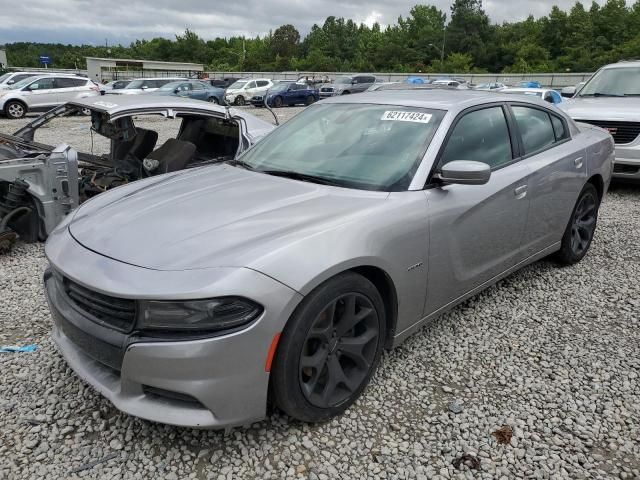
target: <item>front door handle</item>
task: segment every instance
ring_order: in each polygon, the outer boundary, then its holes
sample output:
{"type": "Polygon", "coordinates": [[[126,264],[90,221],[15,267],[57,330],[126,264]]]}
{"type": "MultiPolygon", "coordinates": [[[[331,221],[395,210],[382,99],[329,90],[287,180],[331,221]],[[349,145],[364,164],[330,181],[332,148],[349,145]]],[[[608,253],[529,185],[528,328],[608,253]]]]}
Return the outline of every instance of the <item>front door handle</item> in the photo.
{"type": "Polygon", "coordinates": [[[582,168],[583,164],[583,157],[579,157],[575,159],[573,161],[576,168],[578,169],[582,168]]]}
{"type": "Polygon", "coordinates": [[[521,199],[525,197],[527,192],[527,185],[522,185],[515,188],[514,193],[517,199],[521,199]]]}

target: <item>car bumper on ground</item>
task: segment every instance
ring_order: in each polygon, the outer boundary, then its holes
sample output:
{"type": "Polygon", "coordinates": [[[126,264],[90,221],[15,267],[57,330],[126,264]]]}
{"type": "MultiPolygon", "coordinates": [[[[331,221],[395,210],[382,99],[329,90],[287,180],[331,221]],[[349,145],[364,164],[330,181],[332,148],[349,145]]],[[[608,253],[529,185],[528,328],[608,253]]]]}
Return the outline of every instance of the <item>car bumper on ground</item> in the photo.
{"type": "Polygon", "coordinates": [[[250,269],[228,268],[170,272],[144,269],[108,259],[86,249],[74,241],[68,233],[56,231],[48,243],[46,251],[53,267],[45,275],[45,289],[54,322],[53,338],[64,358],[77,375],[92,386],[123,412],[152,421],[181,426],[207,428],[221,428],[247,424],[265,417],[269,374],[265,368],[272,342],[301,298],[299,294],[270,278],[250,269]],[[124,333],[94,319],[67,295],[63,286],[63,278],[105,295],[117,297],[142,298],[142,287],[147,284],[147,298],[208,298],[231,295],[246,296],[263,305],[265,310],[258,319],[241,331],[204,338],[150,338],[138,331],[124,333]],[[197,281],[201,282],[200,296],[193,297],[197,281]],[[175,285],[173,294],[166,292],[167,285],[175,285]],[[201,291],[208,275],[207,293],[201,291]],[[126,279],[126,284],[115,279],[126,279]]]}

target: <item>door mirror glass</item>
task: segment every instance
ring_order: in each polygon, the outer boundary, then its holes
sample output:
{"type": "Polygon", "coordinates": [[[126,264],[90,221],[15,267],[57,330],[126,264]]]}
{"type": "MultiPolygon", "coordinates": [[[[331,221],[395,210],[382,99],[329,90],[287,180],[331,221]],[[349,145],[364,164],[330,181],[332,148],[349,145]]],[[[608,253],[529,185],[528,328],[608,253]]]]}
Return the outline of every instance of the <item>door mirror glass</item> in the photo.
{"type": "Polygon", "coordinates": [[[144,90],[148,89],[148,86],[144,85],[140,87],[142,88],[140,89],[144,90]]]}
{"type": "Polygon", "coordinates": [[[443,165],[439,174],[437,174],[437,178],[448,184],[484,185],[489,181],[491,174],[491,169],[486,163],[474,161],[462,160],[454,160],[443,165]]]}
{"type": "Polygon", "coordinates": [[[13,80],[9,80],[8,79],[7,84],[11,85],[15,83],[15,81],[13,80]]]}

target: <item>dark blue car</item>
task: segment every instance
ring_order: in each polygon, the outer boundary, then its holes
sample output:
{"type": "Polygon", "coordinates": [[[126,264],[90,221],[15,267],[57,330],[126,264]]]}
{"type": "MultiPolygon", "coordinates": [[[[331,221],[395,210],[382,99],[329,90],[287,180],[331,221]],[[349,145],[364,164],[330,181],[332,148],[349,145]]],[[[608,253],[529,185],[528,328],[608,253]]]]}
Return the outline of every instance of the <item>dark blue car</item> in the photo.
{"type": "MultiPolygon", "coordinates": [[[[318,89],[311,88],[308,85],[294,82],[279,82],[268,90],[265,95],[267,96],[267,102],[270,107],[280,107],[286,105],[295,105],[300,104],[309,105],[318,100],[319,96],[318,89]]],[[[258,95],[251,98],[251,103],[255,106],[264,106],[264,96],[258,95]]]]}

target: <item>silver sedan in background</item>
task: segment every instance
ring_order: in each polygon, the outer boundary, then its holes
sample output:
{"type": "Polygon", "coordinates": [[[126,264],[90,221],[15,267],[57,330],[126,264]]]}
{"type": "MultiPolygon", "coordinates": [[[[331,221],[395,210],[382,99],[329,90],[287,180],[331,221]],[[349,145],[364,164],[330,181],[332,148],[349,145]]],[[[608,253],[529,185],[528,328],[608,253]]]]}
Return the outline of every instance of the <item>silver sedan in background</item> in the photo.
{"type": "Polygon", "coordinates": [[[51,266],[45,275],[46,290],[55,324],[54,339],[72,369],[123,411],[143,418],[171,424],[215,428],[248,423],[265,417],[269,394],[278,408],[302,421],[322,421],[344,412],[360,395],[376,369],[383,350],[398,345],[425,323],[518,269],[552,253],[560,263],[573,264],[585,257],[595,232],[599,205],[611,179],[614,145],[610,134],[594,126],[577,124],[553,106],[536,98],[472,91],[414,90],[378,92],[338,97],[313,105],[257,143],[239,158],[223,164],[152,177],[99,194],[68,216],[50,237],[45,248],[51,266]]]}

